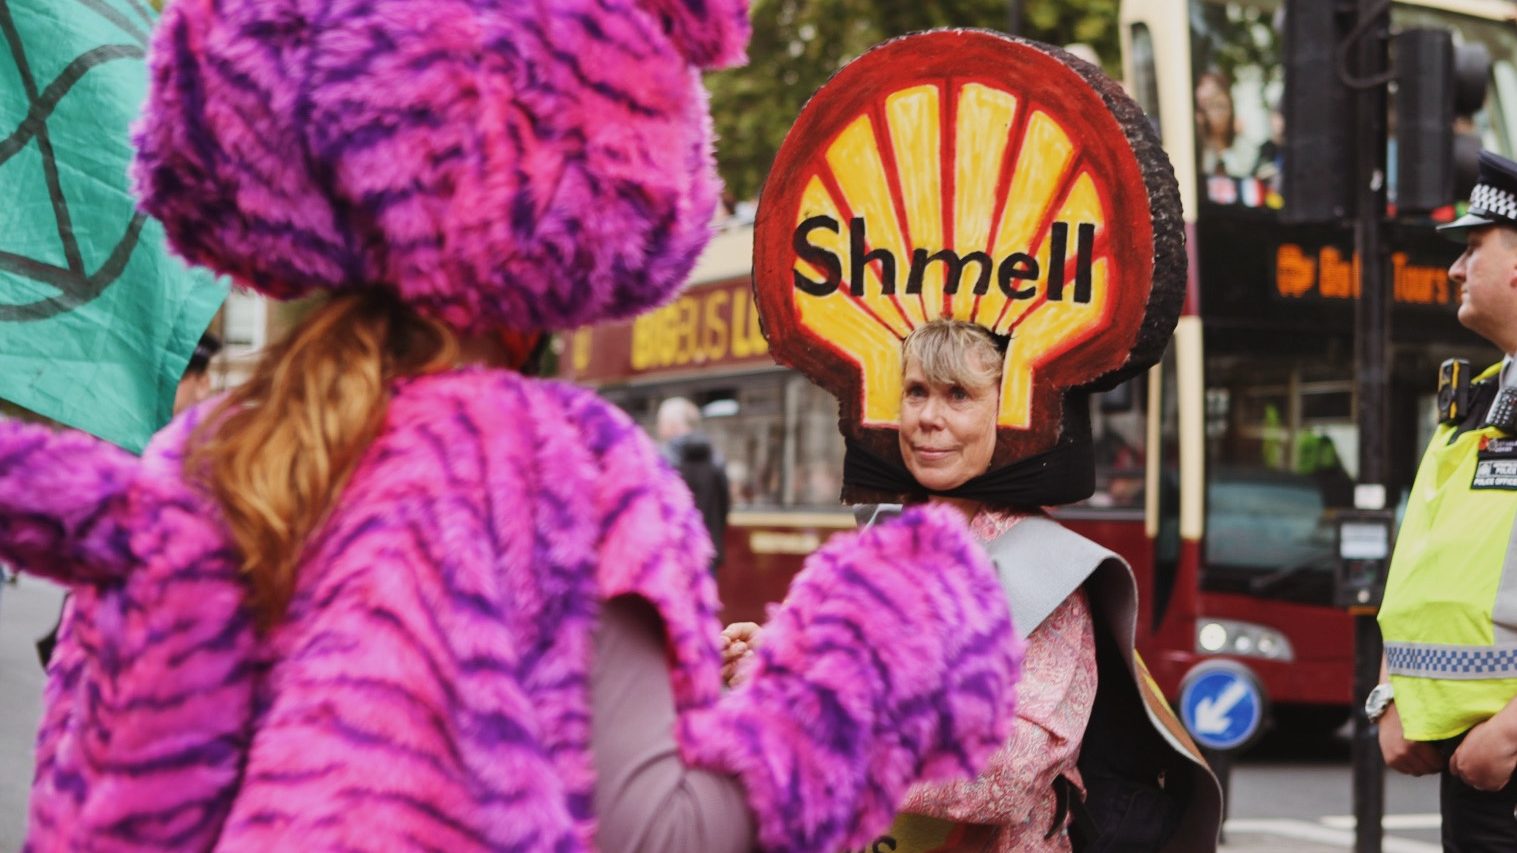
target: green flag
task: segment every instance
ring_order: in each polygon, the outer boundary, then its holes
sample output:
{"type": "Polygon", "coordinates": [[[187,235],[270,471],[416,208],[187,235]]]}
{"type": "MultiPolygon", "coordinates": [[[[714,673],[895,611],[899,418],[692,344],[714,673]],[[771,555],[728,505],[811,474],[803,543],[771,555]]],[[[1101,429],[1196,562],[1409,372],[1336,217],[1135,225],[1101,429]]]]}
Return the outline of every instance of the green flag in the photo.
{"type": "Polygon", "coordinates": [[[176,386],[195,344],[226,295],[226,285],[168,255],[161,226],[136,210],[127,175],[132,150],[128,131],[147,92],[146,49],[157,13],[147,0],[0,0],[0,398],[52,419],[89,432],[135,452],[169,419],[176,386]]]}

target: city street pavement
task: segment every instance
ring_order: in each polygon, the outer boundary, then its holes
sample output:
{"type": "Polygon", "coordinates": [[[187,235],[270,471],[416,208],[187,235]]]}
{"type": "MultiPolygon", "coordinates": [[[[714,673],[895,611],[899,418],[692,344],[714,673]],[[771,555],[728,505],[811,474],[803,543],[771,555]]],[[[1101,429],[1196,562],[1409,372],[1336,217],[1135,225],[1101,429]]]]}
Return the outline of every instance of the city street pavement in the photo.
{"type": "MultiPolygon", "coordinates": [[[[1223,851],[1230,853],[1318,853],[1353,850],[1351,774],[1346,746],[1339,740],[1324,738],[1309,742],[1279,734],[1264,741],[1236,764],[1232,777],[1230,817],[1223,851]]],[[[15,586],[0,586],[0,851],[18,850],[24,837],[26,799],[32,771],[34,730],[41,708],[42,677],[32,643],[52,627],[61,603],[61,591],[45,582],[24,578],[15,586]]],[[[1414,779],[1388,774],[1385,853],[1438,853],[1437,783],[1435,778],[1414,779]]]]}
{"type": "Polygon", "coordinates": [[[44,678],[34,648],[35,640],[49,631],[56,622],[63,596],[60,588],[48,583],[22,577],[15,586],[0,583],[0,851],[19,851],[24,839],[27,798],[32,775],[34,736],[41,709],[41,692],[44,678]]]}
{"type": "MultiPolygon", "coordinates": [[[[1227,853],[1320,852],[1354,850],[1352,771],[1346,740],[1329,737],[1307,739],[1288,733],[1277,733],[1265,739],[1235,764],[1231,777],[1229,819],[1222,849],[1227,853]]],[[[1440,853],[1437,777],[1411,778],[1387,771],[1383,850],[1387,853],[1440,853]]]]}

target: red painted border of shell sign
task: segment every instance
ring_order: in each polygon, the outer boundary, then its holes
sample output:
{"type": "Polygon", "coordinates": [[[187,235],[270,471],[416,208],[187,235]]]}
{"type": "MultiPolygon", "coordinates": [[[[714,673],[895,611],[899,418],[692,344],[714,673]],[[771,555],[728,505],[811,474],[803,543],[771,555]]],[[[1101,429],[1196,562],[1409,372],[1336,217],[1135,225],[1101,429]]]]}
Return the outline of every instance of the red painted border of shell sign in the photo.
{"type": "Polygon", "coordinates": [[[1049,449],[1060,436],[1064,393],[1073,388],[1108,387],[1157,360],[1177,318],[1185,284],[1183,229],[1174,177],[1142,112],[1100,71],[1052,47],[982,31],[944,30],[888,41],[845,67],[809,101],[780,149],[762,197],[755,233],[755,294],[773,354],[839,397],[844,432],[893,457],[900,395],[900,341],[917,325],[944,315],[976,322],[1008,338],[994,466],[1049,449]]]}

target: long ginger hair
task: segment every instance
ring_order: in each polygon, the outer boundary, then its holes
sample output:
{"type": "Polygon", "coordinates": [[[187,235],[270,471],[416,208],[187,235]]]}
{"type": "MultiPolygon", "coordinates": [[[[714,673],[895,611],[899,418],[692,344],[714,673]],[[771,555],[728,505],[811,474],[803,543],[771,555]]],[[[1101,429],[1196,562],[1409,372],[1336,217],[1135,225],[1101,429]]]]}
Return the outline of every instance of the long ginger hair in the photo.
{"type": "Polygon", "coordinates": [[[449,327],[423,317],[381,289],[333,296],[260,360],[249,380],[232,391],[194,431],[184,465],[188,480],[204,484],[218,504],[242,558],[242,568],[250,584],[250,602],[261,628],[268,629],[282,618],[295,587],[297,567],[307,540],[323,524],[352,472],[384,422],[395,378],[447,370],[458,361],[459,343],[449,327]]]}

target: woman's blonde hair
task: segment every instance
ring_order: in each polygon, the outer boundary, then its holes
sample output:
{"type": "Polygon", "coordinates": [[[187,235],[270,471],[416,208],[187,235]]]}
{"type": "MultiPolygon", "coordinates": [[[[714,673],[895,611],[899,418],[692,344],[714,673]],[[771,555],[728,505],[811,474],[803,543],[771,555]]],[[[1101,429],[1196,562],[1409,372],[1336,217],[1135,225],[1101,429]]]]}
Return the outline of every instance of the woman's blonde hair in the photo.
{"type": "Polygon", "coordinates": [[[914,360],[928,381],[936,385],[958,385],[975,388],[999,383],[1003,366],[1003,356],[990,332],[977,324],[942,317],[915,328],[903,341],[903,368],[914,360]]]}
{"type": "Polygon", "coordinates": [[[383,290],[335,295],[260,360],[249,380],[231,392],[194,430],[184,464],[187,480],[204,484],[220,507],[240,554],[258,624],[266,629],[282,619],[295,585],[295,573],[308,537],[321,526],[362,455],[382,427],[395,378],[447,369],[457,361],[458,340],[447,326],[422,317],[383,290]]]}

